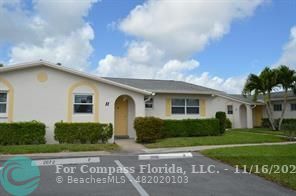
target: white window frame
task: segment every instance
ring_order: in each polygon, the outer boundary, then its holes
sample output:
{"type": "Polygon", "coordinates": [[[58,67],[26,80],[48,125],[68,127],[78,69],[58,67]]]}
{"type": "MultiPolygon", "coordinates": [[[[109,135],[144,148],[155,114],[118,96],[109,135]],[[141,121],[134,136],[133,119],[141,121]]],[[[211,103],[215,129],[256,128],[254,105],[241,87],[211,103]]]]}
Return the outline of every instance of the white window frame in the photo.
{"type": "Polygon", "coordinates": [[[291,103],[290,106],[290,110],[294,112],[295,110],[296,112],[296,108],[294,109],[293,110],[292,105],[296,105],[296,103],[291,103]]]}
{"type": "Polygon", "coordinates": [[[78,115],[92,115],[94,112],[94,97],[93,93],[74,93],[73,96],[73,114],[78,115]],[[91,105],[92,107],[92,111],[91,113],[75,112],[75,105],[91,105]],[[88,96],[92,96],[92,103],[76,103],[75,100],[75,96],[80,96],[78,95],[88,96]]]}
{"type": "Polygon", "coordinates": [[[229,104],[228,106],[227,104],[227,114],[229,115],[233,115],[234,111],[233,109],[233,105],[229,104]],[[231,106],[232,108],[231,112],[232,110],[232,113],[229,113],[230,111],[228,107],[231,106]]]}
{"type": "Polygon", "coordinates": [[[9,97],[8,91],[4,90],[0,90],[0,93],[6,93],[6,102],[0,102],[2,104],[6,104],[6,112],[4,113],[0,113],[0,117],[7,117],[8,113],[8,107],[9,103],[8,105],[9,99],[8,95],[9,97]]]}
{"type": "Polygon", "coordinates": [[[200,99],[196,98],[185,98],[181,97],[183,98],[172,98],[171,101],[172,105],[171,103],[171,111],[172,115],[199,115],[200,113],[200,99]],[[183,106],[173,105],[173,99],[184,99],[185,101],[185,105],[183,106]],[[187,104],[187,100],[188,100],[191,99],[198,100],[198,106],[188,106],[187,104]],[[184,108],[184,113],[173,113],[173,107],[178,108],[176,107],[183,108],[184,108]],[[187,113],[187,108],[198,108],[198,113],[187,113]]]}
{"type": "Polygon", "coordinates": [[[273,104],[273,111],[276,112],[281,112],[283,110],[283,106],[282,103],[277,103],[273,104]],[[281,110],[275,110],[275,105],[281,105],[281,110]]]}
{"type": "Polygon", "coordinates": [[[153,109],[154,105],[154,101],[152,97],[144,97],[145,107],[145,109],[153,109]],[[151,107],[146,107],[146,104],[151,105],[151,107]]]}

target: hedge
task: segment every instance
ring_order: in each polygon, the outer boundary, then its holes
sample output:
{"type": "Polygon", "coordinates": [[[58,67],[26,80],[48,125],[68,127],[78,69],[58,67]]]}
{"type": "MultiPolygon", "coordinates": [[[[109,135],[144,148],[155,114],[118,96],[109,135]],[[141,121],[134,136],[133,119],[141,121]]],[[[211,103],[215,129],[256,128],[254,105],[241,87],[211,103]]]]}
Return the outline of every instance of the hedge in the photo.
{"type": "Polygon", "coordinates": [[[0,123],[0,145],[16,145],[37,144],[43,144],[46,142],[45,137],[45,132],[46,134],[45,128],[46,128],[45,124],[35,121],[31,121],[33,122],[22,122],[4,123],[0,123]]]}
{"type": "Polygon", "coordinates": [[[134,127],[136,131],[137,138],[137,142],[156,142],[154,141],[162,137],[162,130],[164,126],[164,124],[163,120],[155,117],[137,117],[134,122],[134,127]]]}
{"type": "Polygon", "coordinates": [[[226,127],[227,129],[231,129],[232,127],[232,123],[228,117],[226,120],[226,127]]]}
{"type": "Polygon", "coordinates": [[[164,127],[162,131],[162,137],[185,137],[204,136],[213,136],[218,135],[220,134],[219,129],[219,120],[217,119],[185,119],[183,120],[164,120],[164,127]]]}
{"type": "Polygon", "coordinates": [[[60,143],[98,143],[100,139],[103,143],[104,143],[113,136],[113,129],[111,124],[89,123],[69,123],[59,122],[55,124],[54,136],[56,140],[60,143]]]}
{"type": "MultiPolygon", "coordinates": [[[[296,119],[283,119],[282,125],[281,128],[283,130],[296,130],[296,119]]],[[[261,126],[265,128],[271,128],[271,126],[268,119],[263,117],[261,126]]],[[[275,123],[276,127],[276,129],[279,123],[279,119],[275,119],[275,123]]]]}
{"type": "Polygon", "coordinates": [[[162,138],[173,137],[184,137],[205,136],[209,136],[220,135],[219,120],[217,119],[195,119],[173,120],[163,120],[159,118],[151,117],[137,117],[134,122],[134,127],[136,131],[137,137],[137,142],[153,142],[158,139],[162,138]]]}

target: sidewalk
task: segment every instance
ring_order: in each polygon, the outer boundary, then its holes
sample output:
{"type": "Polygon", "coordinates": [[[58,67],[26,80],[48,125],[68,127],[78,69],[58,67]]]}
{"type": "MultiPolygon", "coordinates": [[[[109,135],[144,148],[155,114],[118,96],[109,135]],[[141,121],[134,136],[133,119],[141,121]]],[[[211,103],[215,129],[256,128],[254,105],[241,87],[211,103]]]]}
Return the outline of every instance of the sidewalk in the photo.
{"type": "Polygon", "coordinates": [[[86,151],[84,152],[68,152],[50,153],[43,153],[25,154],[11,154],[7,155],[3,154],[0,154],[0,161],[5,161],[12,157],[21,156],[29,157],[32,159],[39,159],[64,158],[69,158],[88,157],[94,157],[104,155],[108,155],[112,154],[110,152],[102,151],[86,151]]]}
{"type": "Polygon", "coordinates": [[[122,153],[134,154],[145,153],[146,150],[148,150],[146,147],[141,144],[137,143],[136,143],[134,139],[118,139],[114,141],[116,142],[115,143],[120,147],[122,153]]]}
{"type": "Polygon", "coordinates": [[[0,154],[0,161],[5,161],[12,157],[19,156],[24,156],[29,157],[32,159],[43,159],[66,158],[70,158],[89,157],[93,157],[105,155],[118,155],[123,154],[132,155],[150,153],[164,153],[185,152],[189,152],[205,150],[210,149],[223,148],[232,147],[253,146],[276,145],[281,145],[296,144],[296,141],[292,142],[265,143],[249,144],[241,144],[219,145],[198,146],[184,147],[162,148],[148,149],[142,145],[137,143],[133,140],[129,139],[116,140],[116,143],[121,147],[121,151],[112,153],[104,151],[95,151],[75,152],[71,152],[49,153],[45,153],[23,154],[12,154],[8,155],[0,154]]]}
{"type": "Polygon", "coordinates": [[[281,145],[296,144],[296,141],[292,142],[285,142],[269,143],[265,143],[247,144],[237,144],[219,145],[214,145],[200,146],[182,147],[165,148],[143,149],[144,152],[149,153],[166,153],[181,152],[185,152],[200,151],[210,149],[222,148],[233,147],[253,146],[257,146],[272,145],[281,145]]]}

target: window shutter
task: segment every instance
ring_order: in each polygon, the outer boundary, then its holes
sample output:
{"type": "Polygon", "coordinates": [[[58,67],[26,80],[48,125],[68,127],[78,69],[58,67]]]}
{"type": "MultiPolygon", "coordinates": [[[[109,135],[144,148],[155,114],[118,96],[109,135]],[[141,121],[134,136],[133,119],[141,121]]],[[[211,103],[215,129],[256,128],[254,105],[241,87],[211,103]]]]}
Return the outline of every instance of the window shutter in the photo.
{"type": "Polygon", "coordinates": [[[166,114],[165,112],[166,116],[170,116],[171,114],[171,98],[167,97],[166,100],[166,114]]]}
{"type": "Polygon", "coordinates": [[[202,117],[206,116],[206,108],[205,99],[200,99],[200,116],[204,116],[202,117]]]}

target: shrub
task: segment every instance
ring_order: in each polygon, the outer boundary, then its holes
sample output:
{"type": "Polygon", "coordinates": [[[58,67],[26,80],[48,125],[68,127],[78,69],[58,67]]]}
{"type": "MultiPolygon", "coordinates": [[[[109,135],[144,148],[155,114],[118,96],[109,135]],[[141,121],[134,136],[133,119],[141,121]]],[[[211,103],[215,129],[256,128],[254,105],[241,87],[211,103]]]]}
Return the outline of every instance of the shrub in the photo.
{"type": "Polygon", "coordinates": [[[263,118],[261,124],[262,127],[265,128],[271,128],[269,120],[267,118],[263,118]]]}
{"type": "Polygon", "coordinates": [[[99,140],[102,140],[102,142],[105,142],[112,137],[113,133],[113,129],[112,126],[104,124],[96,123],[69,123],[59,122],[55,124],[55,131],[54,129],[55,136],[54,136],[56,140],[60,143],[77,143],[79,142],[83,144],[84,143],[98,143],[99,140]]]}
{"type": "Polygon", "coordinates": [[[282,125],[282,129],[283,129],[285,134],[288,138],[288,139],[292,141],[293,140],[295,140],[296,134],[296,119],[284,119],[282,125]]]}
{"type": "Polygon", "coordinates": [[[225,131],[226,125],[226,113],[224,112],[219,111],[218,113],[217,111],[215,117],[219,120],[219,124],[220,132],[222,135],[225,131]]]}
{"type": "Polygon", "coordinates": [[[0,145],[15,145],[34,144],[43,144],[46,142],[45,137],[45,124],[35,121],[31,121],[33,122],[22,122],[4,123],[0,123],[0,145]]]}
{"type": "Polygon", "coordinates": [[[103,126],[103,129],[101,133],[101,137],[102,143],[107,143],[108,139],[112,138],[113,132],[113,127],[111,123],[107,124],[109,125],[103,126]]]}
{"type": "Polygon", "coordinates": [[[137,142],[155,142],[156,140],[161,138],[161,132],[163,128],[164,123],[162,119],[157,118],[153,117],[137,117],[134,122],[134,127],[136,131],[137,138],[137,142]]]}
{"type": "Polygon", "coordinates": [[[227,129],[231,129],[232,127],[232,123],[229,118],[226,118],[226,127],[227,129]]]}
{"type": "Polygon", "coordinates": [[[164,127],[162,131],[162,137],[185,137],[204,136],[211,136],[218,135],[220,134],[219,129],[219,121],[216,119],[185,119],[183,120],[164,120],[164,127]]]}
{"type": "MultiPolygon", "coordinates": [[[[290,130],[292,129],[296,130],[296,119],[283,119],[282,125],[281,129],[283,130],[290,129],[290,130]]],[[[268,119],[267,118],[263,118],[262,121],[262,127],[267,128],[271,128],[271,126],[268,119]]],[[[280,119],[274,119],[276,127],[276,129],[278,128],[279,120],[280,119]]]]}

